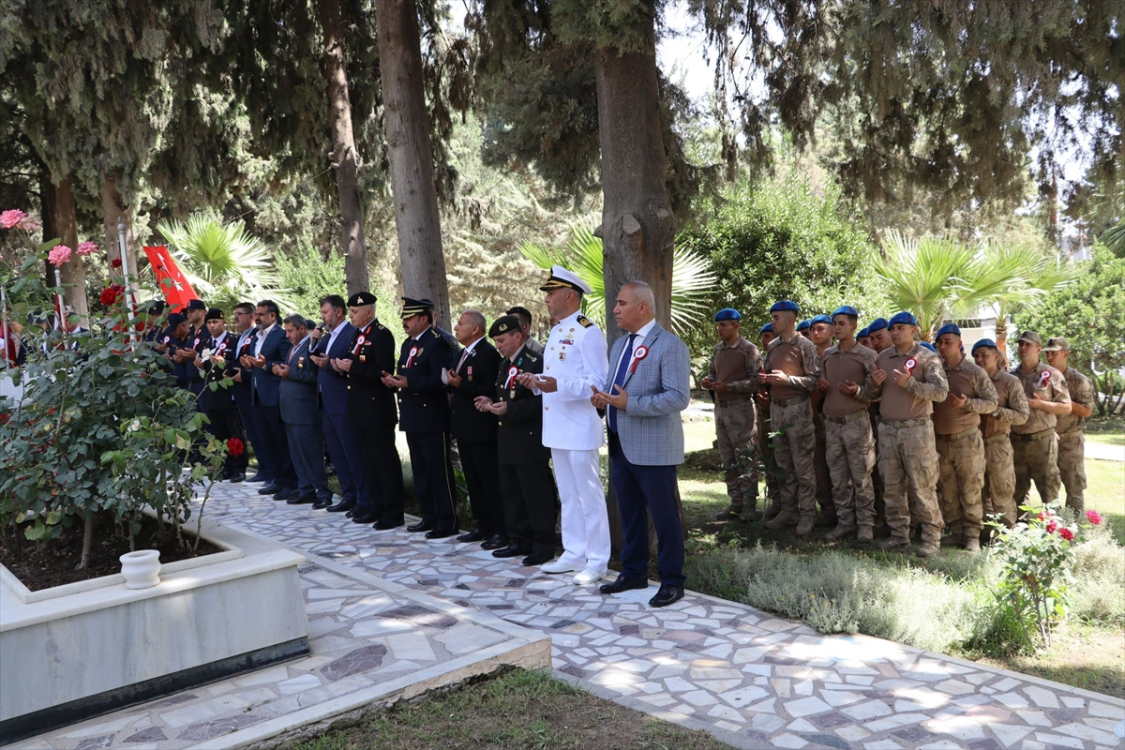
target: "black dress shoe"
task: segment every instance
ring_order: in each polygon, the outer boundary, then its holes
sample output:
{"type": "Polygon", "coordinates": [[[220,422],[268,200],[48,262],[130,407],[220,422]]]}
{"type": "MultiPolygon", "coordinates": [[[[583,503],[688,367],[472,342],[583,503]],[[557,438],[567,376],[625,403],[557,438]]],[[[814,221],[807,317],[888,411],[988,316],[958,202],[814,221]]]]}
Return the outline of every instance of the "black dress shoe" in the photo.
{"type": "Polygon", "coordinates": [[[244,472],[238,471],[239,472],[234,472],[227,477],[227,481],[231,483],[240,483],[245,481],[246,477],[244,472]]]}
{"type": "Polygon", "coordinates": [[[681,587],[662,584],[658,592],[649,602],[650,606],[655,607],[663,607],[668,606],[682,599],[684,595],[684,589],[681,587]]]}
{"type": "Polygon", "coordinates": [[[393,521],[379,520],[374,525],[374,529],[380,531],[388,530],[397,528],[403,525],[404,521],[400,520],[396,522],[392,520],[393,521]]]}
{"type": "Polygon", "coordinates": [[[327,498],[322,500],[317,498],[311,507],[315,510],[320,510],[327,509],[331,504],[331,499],[327,498]]]}
{"type": "Polygon", "coordinates": [[[514,543],[510,543],[508,546],[492,551],[492,556],[501,559],[512,558],[524,555],[526,555],[526,550],[522,550],[514,543]]]}
{"type": "Polygon", "coordinates": [[[457,534],[457,529],[455,528],[443,529],[435,528],[424,535],[428,539],[441,539],[450,537],[457,534]]]}
{"type": "Polygon", "coordinates": [[[281,492],[284,488],[280,485],[273,483],[271,483],[264,486],[257,491],[259,495],[273,495],[281,492]]]}
{"type": "Polygon", "coordinates": [[[407,526],[407,531],[412,533],[417,532],[429,532],[436,528],[436,523],[421,521],[420,522],[407,526]]]}
{"type": "Polygon", "coordinates": [[[546,553],[533,553],[526,557],[521,561],[523,566],[536,566],[541,565],[553,559],[555,555],[546,553]]]}
{"type": "Polygon", "coordinates": [[[316,497],[314,493],[308,493],[310,494],[300,495],[295,498],[287,499],[287,504],[295,505],[304,504],[314,504],[316,501],[316,497]]]}
{"type": "Polygon", "coordinates": [[[300,495],[298,488],[286,488],[274,494],[274,500],[279,501],[287,501],[298,498],[300,495]]]}
{"type": "Polygon", "coordinates": [[[474,528],[471,532],[457,536],[457,542],[478,542],[483,541],[489,538],[487,535],[478,528],[474,528]]]}
{"type": "Polygon", "coordinates": [[[371,524],[379,519],[378,513],[373,509],[369,507],[364,508],[356,508],[351,520],[355,523],[364,524],[371,524]]]}
{"type": "Polygon", "coordinates": [[[599,591],[603,594],[613,594],[635,589],[643,589],[648,587],[648,581],[644,578],[630,578],[620,574],[615,581],[608,584],[604,584],[599,587],[599,591]]]}
{"type": "Polygon", "coordinates": [[[340,500],[340,502],[330,505],[326,508],[327,512],[345,512],[351,510],[355,507],[355,501],[340,500]]]}
{"type": "Polygon", "coordinates": [[[254,483],[266,482],[266,476],[265,478],[260,471],[246,481],[254,483]]]}
{"type": "Polygon", "coordinates": [[[511,543],[509,539],[499,534],[496,534],[481,543],[481,548],[485,550],[496,550],[507,546],[511,543]]]}

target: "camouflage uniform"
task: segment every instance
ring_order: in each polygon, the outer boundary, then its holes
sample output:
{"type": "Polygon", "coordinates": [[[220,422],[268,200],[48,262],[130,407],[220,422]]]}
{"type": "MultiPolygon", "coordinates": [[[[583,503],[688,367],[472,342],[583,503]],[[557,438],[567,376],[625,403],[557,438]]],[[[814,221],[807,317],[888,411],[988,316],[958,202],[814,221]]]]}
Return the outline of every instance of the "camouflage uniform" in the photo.
{"type": "MultiPolygon", "coordinates": [[[[1033,480],[1044,505],[1057,501],[1060,484],[1057,449],[1058,439],[1055,429],[1057,422],[1056,416],[1040,409],[1031,409],[1025,424],[1013,426],[1011,435],[1016,482],[1015,501],[1017,506],[1026,505],[1031,484],[1033,480]]],[[[1060,371],[1041,362],[1037,362],[1035,367],[1025,374],[1021,365],[1017,365],[1010,373],[1021,381],[1025,394],[1029,399],[1033,395],[1042,400],[1070,404],[1070,398],[1065,379],[1060,371]]]]}
{"type": "Polygon", "coordinates": [[[994,412],[999,402],[996,390],[986,371],[967,358],[963,358],[956,367],[943,366],[950,394],[968,397],[964,407],[956,406],[950,397],[934,406],[934,421],[936,445],[939,457],[939,492],[944,523],[958,543],[971,540],[975,548],[981,531],[983,515],[981,495],[985,477],[985,451],[980,428],[980,414],[994,412]]]}
{"type": "Polygon", "coordinates": [[[986,457],[985,482],[982,492],[982,508],[985,518],[998,514],[1009,528],[1015,525],[1018,514],[1014,499],[1015,481],[1012,446],[1010,437],[1011,426],[1023,424],[1028,420],[1029,407],[1020,381],[1009,373],[999,369],[991,378],[998,397],[998,406],[992,414],[982,415],[981,427],[986,457]]]}
{"type": "Polygon", "coordinates": [[[778,369],[789,375],[790,383],[770,385],[770,420],[772,429],[777,431],[773,439],[775,458],[783,474],[780,494],[781,513],[766,525],[771,529],[800,521],[798,533],[808,533],[815,518],[816,502],[815,470],[811,448],[815,442],[815,431],[809,394],[814,388],[820,372],[820,360],[815,344],[795,332],[790,340],[779,337],[770,342],[765,357],[764,368],[768,373],[778,369]]]}
{"type": "Polygon", "coordinates": [[[745,451],[757,443],[754,396],[760,387],[756,378],[763,364],[757,347],[740,336],[734,346],[729,347],[720,340],[713,350],[708,376],[712,380],[724,382],[727,387],[725,392],[714,392],[716,429],[718,446],[723,463],[731,513],[739,513],[745,508],[756,509],[758,497],[758,475],[756,463],[745,451]]]}
{"type": "Polygon", "coordinates": [[[835,525],[837,521],[837,514],[836,507],[833,497],[833,487],[827,455],[826,421],[822,412],[822,402],[814,392],[813,401],[814,435],[815,439],[814,448],[814,466],[816,478],[816,500],[821,512],[821,522],[826,525],[835,525]]]}
{"type": "Polygon", "coordinates": [[[886,521],[891,531],[891,544],[908,545],[911,515],[920,523],[923,542],[933,547],[940,543],[942,521],[937,499],[938,465],[931,414],[933,410],[932,403],[946,400],[948,387],[940,357],[916,343],[906,354],[899,353],[894,346],[879,353],[876,366],[887,373],[883,384],[876,384],[872,376],[867,377],[859,397],[870,400],[881,396],[879,434],[879,465],[883,477],[886,521]],[[904,388],[895,383],[894,370],[911,373],[904,388]],[[917,500],[913,508],[908,500],[908,487],[915,491],[917,500]]]}
{"type": "Polygon", "coordinates": [[[875,443],[866,402],[839,391],[839,385],[847,380],[861,385],[875,367],[876,355],[874,351],[858,345],[845,352],[835,345],[826,350],[823,360],[824,377],[830,385],[823,404],[826,439],[826,459],[830,473],[838,528],[829,534],[833,538],[839,538],[853,530],[858,530],[858,539],[870,542],[875,519],[872,475],[875,459],[875,443]]]}
{"type": "Polygon", "coordinates": [[[772,429],[769,414],[768,398],[763,395],[766,400],[755,399],[755,405],[757,421],[756,426],[756,440],[766,485],[767,495],[770,505],[770,513],[774,515],[780,511],[780,470],[775,459],[773,447],[773,441],[770,435],[772,429]]]}
{"type": "MultiPolygon", "coordinates": [[[[1084,462],[1084,432],[1086,425],[1086,418],[1073,414],[1058,417],[1055,429],[1058,438],[1058,456],[1057,463],[1061,481],[1066,489],[1066,506],[1080,515],[1084,510],[1084,491],[1086,487],[1086,480],[1084,462]]],[[[1093,407],[1095,396],[1093,385],[1089,378],[1080,373],[1072,367],[1068,366],[1064,376],[1071,400],[1088,407],[1093,407]]]]}

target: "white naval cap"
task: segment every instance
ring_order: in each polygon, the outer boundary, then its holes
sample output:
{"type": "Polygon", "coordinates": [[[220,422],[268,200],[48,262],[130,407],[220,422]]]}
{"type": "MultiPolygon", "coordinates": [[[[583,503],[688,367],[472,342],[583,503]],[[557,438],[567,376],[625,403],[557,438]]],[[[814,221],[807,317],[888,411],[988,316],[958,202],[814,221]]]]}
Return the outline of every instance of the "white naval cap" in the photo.
{"type": "Polygon", "coordinates": [[[576,274],[558,265],[554,265],[551,269],[551,274],[549,278],[540,288],[541,291],[547,291],[558,288],[570,288],[585,294],[590,294],[592,291],[591,287],[587,284],[576,274]]]}

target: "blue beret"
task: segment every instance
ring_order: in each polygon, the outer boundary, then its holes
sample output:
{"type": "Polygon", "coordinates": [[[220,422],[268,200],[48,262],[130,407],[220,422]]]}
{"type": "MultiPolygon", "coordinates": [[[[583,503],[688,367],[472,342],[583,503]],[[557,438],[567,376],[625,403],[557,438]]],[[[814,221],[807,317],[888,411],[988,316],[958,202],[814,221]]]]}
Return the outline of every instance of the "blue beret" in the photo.
{"type": "Polygon", "coordinates": [[[799,312],[799,307],[795,302],[788,300],[780,300],[770,307],[770,313],[782,311],[791,311],[795,313],[799,312]]]}
{"type": "Polygon", "coordinates": [[[716,313],[714,317],[714,322],[727,321],[741,321],[741,314],[736,310],[732,308],[724,308],[716,313]]]}
{"type": "Polygon", "coordinates": [[[936,331],[935,339],[944,334],[953,334],[959,337],[961,336],[961,331],[959,327],[953,323],[949,323],[939,328],[937,332],[936,331]]]}
{"type": "Polygon", "coordinates": [[[885,318],[878,318],[870,324],[866,329],[869,335],[877,331],[886,329],[890,326],[885,318]]]}
{"type": "Polygon", "coordinates": [[[923,341],[918,343],[925,348],[932,352],[936,353],[936,349],[930,342],[923,341]]]}
{"type": "Polygon", "coordinates": [[[848,305],[844,305],[837,308],[832,312],[830,317],[833,319],[838,315],[846,315],[858,317],[859,313],[853,306],[848,305]]]}
{"type": "Polygon", "coordinates": [[[813,324],[820,323],[824,323],[830,325],[833,323],[832,318],[827,315],[821,314],[811,319],[810,323],[813,324]]]}
{"type": "Polygon", "coordinates": [[[811,320],[802,320],[796,324],[796,331],[800,332],[807,329],[811,326],[811,320]]]}
{"type": "Polygon", "coordinates": [[[917,326],[917,321],[914,315],[909,312],[904,311],[896,314],[889,320],[889,327],[898,324],[905,324],[913,326],[917,326]]]}
{"type": "Polygon", "coordinates": [[[760,335],[767,333],[773,333],[774,329],[773,328],[772,323],[767,323],[761,327],[760,331],[760,335]]]}
{"type": "Polygon", "coordinates": [[[856,339],[867,337],[869,336],[869,328],[864,328],[859,331],[856,335],[856,339]]]}
{"type": "Polygon", "coordinates": [[[999,349],[995,341],[991,339],[986,338],[978,341],[974,344],[971,351],[974,355],[976,350],[983,347],[987,347],[995,349],[999,349]]]}

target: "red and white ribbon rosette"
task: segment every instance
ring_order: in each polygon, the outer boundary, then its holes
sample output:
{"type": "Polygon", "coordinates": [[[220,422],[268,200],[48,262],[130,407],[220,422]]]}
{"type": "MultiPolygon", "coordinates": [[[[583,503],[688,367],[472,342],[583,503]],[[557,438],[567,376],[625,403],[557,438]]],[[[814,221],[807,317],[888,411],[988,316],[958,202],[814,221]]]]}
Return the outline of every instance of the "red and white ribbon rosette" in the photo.
{"type": "Polygon", "coordinates": [[[630,374],[634,373],[638,363],[648,356],[649,351],[646,346],[642,345],[635,350],[632,363],[630,369],[630,374]]]}
{"type": "Polygon", "coordinates": [[[518,375],[519,369],[515,366],[511,366],[508,372],[508,375],[505,381],[504,388],[505,389],[512,387],[513,379],[518,375]]]}
{"type": "Polygon", "coordinates": [[[908,358],[904,364],[907,375],[912,375],[913,371],[917,365],[917,360],[914,358],[908,358]]]}
{"type": "Polygon", "coordinates": [[[415,346],[410,349],[407,360],[404,366],[406,368],[410,367],[413,359],[418,352],[418,347],[415,346]]]}
{"type": "Polygon", "coordinates": [[[366,340],[365,335],[361,334],[357,337],[355,346],[352,354],[358,355],[360,349],[366,344],[366,340]]]}
{"type": "Polygon", "coordinates": [[[1051,375],[1050,370],[1045,370],[1041,372],[1039,379],[1039,389],[1045,389],[1050,381],[1051,375]]]}

